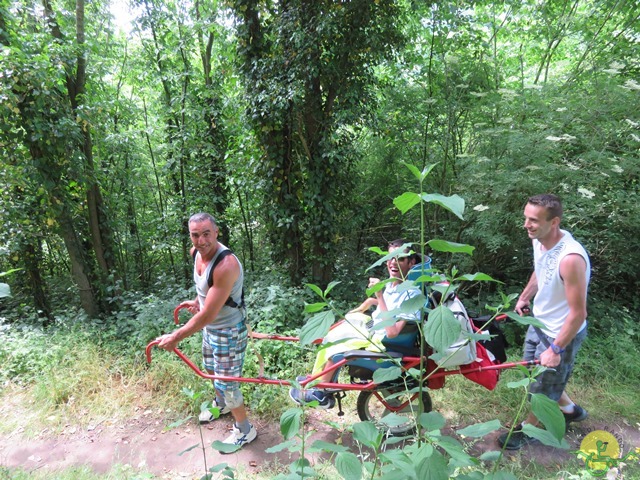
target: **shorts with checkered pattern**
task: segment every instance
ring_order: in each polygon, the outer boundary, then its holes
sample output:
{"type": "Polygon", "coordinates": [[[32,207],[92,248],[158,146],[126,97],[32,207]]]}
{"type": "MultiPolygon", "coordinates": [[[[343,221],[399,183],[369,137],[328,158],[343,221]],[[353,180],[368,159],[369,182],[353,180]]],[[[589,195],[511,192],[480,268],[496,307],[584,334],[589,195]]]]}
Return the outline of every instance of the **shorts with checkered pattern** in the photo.
{"type": "MultiPolygon", "coordinates": [[[[209,371],[221,376],[241,377],[248,340],[247,327],[245,322],[243,321],[233,327],[221,329],[214,329],[207,326],[203,331],[203,336],[202,351],[205,368],[209,371]]],[[[214,383],[215,388],[223,392],[228,391],[239,390],[239,383],[215,380],[214,383]]]]}

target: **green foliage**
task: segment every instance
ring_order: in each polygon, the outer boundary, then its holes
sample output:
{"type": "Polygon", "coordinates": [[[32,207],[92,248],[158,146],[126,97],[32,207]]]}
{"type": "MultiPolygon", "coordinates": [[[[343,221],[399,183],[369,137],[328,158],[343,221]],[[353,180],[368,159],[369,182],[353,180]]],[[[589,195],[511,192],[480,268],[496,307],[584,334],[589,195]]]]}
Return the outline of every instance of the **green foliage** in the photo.
{"type": "Polygon", "coordinates": [[[624,293],[637,290],[637,275],[629,270],[629,266],[637,263],[637,250],[623,239],[636,236],[633,226],[622,220],[632,215],[637,205],[639,170],[629,160],[635,156],[626,140],[633,137],[626,120],[634,114],[629,110],[637,98],[637,91],[624,87],[624,76],[613,73],[610,78],[597,77],[582,89],[561,90],[552,86],[505,95],[497,102],[505,113],[511,115],[510,130],[489,130],[476,153],[462,159],[462,174],[466,188],[466,196],[477,208],[462,238],[473,238],[479,250],[477,261],[491,274],[502,280],[511,277],[525,279],[531,263],[527,240],[518,227],[522,224],[522,207],[528,196],[541,192],[554,191],[563,198],[565,206],[564,226],[585,245],[591,256],[593,269],[592,290],[627,304],[631,298],[624,293]],[[603,124],[594,129],[594,118],[602,119],[603,124]],[[587,100],[594,97],[601,99],[597,105],[587,100]]]}
{"type": "Polygon", "coordinates": [[[388,1],[378,2],[360,1],[338,4],[331,2],[286,2],[277,16],[268,14],[261,2],[243,0],[230,3],[238,20],[237,37],[250,114],[249,119],[267,157],[254,161],[254,173],[259,176],[264,198],[264,221],[270,236],[274,259],[289,264],[291,279],[300,279],[308,262],[312,266],[310,278],[325,285],[331,277],[339,235],[348,232],[351,205],[343,201],[353,187],[355,154],[353,144],[358,131],[373,112],[376,102],[372,87],[375,82],[374,66],[388,57],[402,41],[399,18],[403,15],[401,4],[388,1]]]}
{"type": "Polygon", "coordinates": [[[246,294],[247,314],[249,321],[255,331],[266,333],[276,333],[284,335],[291,335],[303,324],[305,315],[304,311],[305,305],[305,300],[311,297],[307,291],[301,287],[288,285],[288,281],[275,274],[266,273],[261,275],[250,276],[247,280],[246,294]]]}
{"type": "Polygon", "coordinates": [[[0,331],[0,360],[4,366],[0,378],[2,382],[11,381],[22,383],[31,383],[47,367],[56,363],[63,358],[65,345],[52,344],[51,348],[45,348],[52,339],[39,328],[28,325],[12,325],[2,324],[0,331]],[[34,352],[42,352],[38,355],[34,355],[34,352]]]}
{"type": "MultiPolygon", "coordinates": [[[[194,298],[194,292],[174,287],[168,287],[157,294],[149,294],[145,295],[138,292],[130,292],[123,294],[120,300],[122,308],[108,319],[95,321],[96,326],[102,330],[105,338],[110,338],[116,342],[120,342],[127,348],[137,351],[142,350],[147,343],[155,338],[176,328],[174,322],[174,310],[181,301],[194,298]]],[[[183,324],[185,320],[183,315],[180,320],[183,324]]]]}
{"type": "MultiPolygon", "coordinates": [[[[147,341],[172,328],[173,306],[194,294],[178,285],[190,285],[190,266],[183,223],[190,210],[209,209],[220,218],[224,239],[246,260],[248,317],[257,332],[293,334],[312,317],[302,336],[306,344],[323,333],[333,316],[318,311],[322,302],[335,313],[364,295],[366,247],[400,237],[415,238],[440,271],[485,272],[452,277],[458,292],[475,296],[479,306],[507,304],[498,294],[518,293],[531,272],[530,243],[521,228],[523,205],[529,195],[549,191],[561,194],[565,204],[564,225],[591,253],[590,330],[582,375],[622,382],[639,378],[636,358],[640,250],[633,240],[639,238],[638,21],[634,2],[477,2],[462,8],[458,2],[288,2],[277,6],[252,0],[178,5],[171,1],[149,2],[135,23],[139,34],[128,39],[112,35],[103,5],[86,4],[85,42],[79,45],[74,15],[56,12],[48,19],[27,1],[11,0],[0,8],[1,83],[0,108],[0,271],[23,269],[11,282],[11,293],[0,283],[2,379],[30,383],[62,359],[62,348],[45,349],[48,338],[69,348],[75,343],[57,335],[59,330],[86,341],[81,324],[94,322],[96,340],[110,351],[129,350],[138,360],[147,341]],[[114,233],[109,270],[100,272],[94,252],[103,243],[88,221],[100,211],[100,228],[114,233]],[[79,312],[79,296],[96,293],[114,312],[94,321],[79,312]],[[311,280],[325,287],[333,277],[342,282],[319,304],[299,284],[311,280]],[[294,287],[272,273],[252,275],[255,271],[277,271],[286,266],[294,287]],[[68,275],[87,270],[91,288],[68,275]],[[51,309],[51,330],[42,329],[42,314],[51,309]],[[389,201],[418,179],[419,193],[408,192],[389,201]],[[76,77],[87,58],[87,79],[76,77]],[[408,180],[402,164],[406,164],[415,178],[408,180]]],[[[272,375],[293,376],[300,358],[312,354],[281,342],[253,342],[272,375]]],[[[455,333],[450,317],[435,313],[433,326],[444,345],[455,333]]],[[[70,376],[52,390],[56,402],[66,399],[79,377],[70,376]]],[[[522,318],[505,326],[512,344],[520,344],[522,318]]],[[[246,386],[265,408],[270,389],[246,386]]],[[[343,455],[341,471],[354,475],[351,455],[343,455]]],[[[187,353],[198,353],[197,338],[183,342],[187,353]]],[[[426,459],[419,472],[430,475],[432,461],[426,459]]],[[[442,457],[424,455],[438,465],[442,457]]],[[[295,471],[306,471],[303,459],[295,471]]],[[[433,284],[435,275],[420,279],[433,284]]]]}

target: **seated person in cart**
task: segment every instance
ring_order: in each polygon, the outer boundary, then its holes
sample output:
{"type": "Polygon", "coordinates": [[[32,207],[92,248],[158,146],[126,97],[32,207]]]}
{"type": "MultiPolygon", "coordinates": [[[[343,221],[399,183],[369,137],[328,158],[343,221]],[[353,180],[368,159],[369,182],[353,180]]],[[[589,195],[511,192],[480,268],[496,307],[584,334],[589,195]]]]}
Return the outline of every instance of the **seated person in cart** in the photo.
{"type": "MultiPolygon", "coordinates": [[[[419,254],[410,254],[408,247],[404,251],[407,255],[393,258],[387,261],[387,268],[391,281],[385,285],[384,290],[378,290],[375,295],[375,299],[369,299],[346,316],[346,320],[336,328],[332,329],[323,341],[323,345],[319,351],[312,372],[315,375],[329,368],[334,364],[332,357],[337,354],[356,349],[366,349],[376,352],[384,351],[383,338],[393,338],[398,336],[408,321],[419,322],[421,310],[397,315],[395,324],[374,331],[372,327],[384,320],[384,312],[399,309],[404,301],[421,294],[420,288],[399,289],[411,269],[421,259],[419,254]],[[378,304],[372,315],[372,321],[367,323],[363,318],[369,318],[361,313],[374,304],[378,304]]],[[[291,398],[297,403],[319,401],[319,408],[329,409],[335,405],[335,400],[332,394],[316,388],[303,390],[292,388],[289,393],[291,398]]],[[[388,244],[389,254],[406,244],[403,240],[394,240],[388,244]]],[[[332,382],[336,371],[331,371],[318,378],[319,382],[332,382]]],[[[381,281],[377,278],[369,278],[369,288],[381,281]]]]}

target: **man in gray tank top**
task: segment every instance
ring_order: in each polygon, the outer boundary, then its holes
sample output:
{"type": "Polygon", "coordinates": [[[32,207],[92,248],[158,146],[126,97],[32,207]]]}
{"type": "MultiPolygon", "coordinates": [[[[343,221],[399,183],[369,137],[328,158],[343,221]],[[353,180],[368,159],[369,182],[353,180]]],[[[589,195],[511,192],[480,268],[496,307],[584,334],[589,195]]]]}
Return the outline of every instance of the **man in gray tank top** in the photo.
{"type": "MultiPolygon", "coordinates": [[[[189,218],[189,231],[193,247],[191,251],[194,259],[194,280],[197,294],[196,299],[183,302],[179,305],[187,309],[194,315],[186,324],[173,332],[160,337],[159,347],[171,352],[185,338],[201,330],[203,334],[203,356],[205,367],[209,373],[221,376],[241,377],[248,336],[242,298],[242,292],[244,276],[242,266],[236,256],[229,253],[227,247],[218,242],[218,227],[213,217],[206,213],[198,213],[189,218]]],[[[241,447],[254,440],[257,435],[256,429],[248,420],[239,383],[215,380],[216,399],[211,406],[218,409],[220,415],[231,413],[235,420],[232,433],[223,443],[234,445],[241,447]]],[[[214,420],[213,411],[209,409],[202,412],[199,419],[202,424],[214,420]]]]}

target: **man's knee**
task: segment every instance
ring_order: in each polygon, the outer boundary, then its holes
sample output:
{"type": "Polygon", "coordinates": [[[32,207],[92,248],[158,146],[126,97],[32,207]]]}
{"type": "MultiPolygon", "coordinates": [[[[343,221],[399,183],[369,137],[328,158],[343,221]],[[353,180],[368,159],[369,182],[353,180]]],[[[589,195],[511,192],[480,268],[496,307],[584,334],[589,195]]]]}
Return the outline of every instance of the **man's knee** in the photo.
{"type": "Polygon", "coordinates": [[[243,406],[243,397],[242,393],[240,389],[235,390],[227,390],[223,391],[223,394],[226,406],[230,408],[230,409],[234,409],[243,406]]]}

